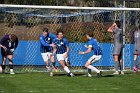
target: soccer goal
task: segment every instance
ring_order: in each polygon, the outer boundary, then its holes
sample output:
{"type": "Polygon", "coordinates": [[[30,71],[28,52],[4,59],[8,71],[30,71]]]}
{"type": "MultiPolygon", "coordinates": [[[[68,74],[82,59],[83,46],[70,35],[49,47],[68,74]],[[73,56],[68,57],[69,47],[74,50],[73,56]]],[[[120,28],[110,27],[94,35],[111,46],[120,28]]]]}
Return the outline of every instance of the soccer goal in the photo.
{"type": "MultiPolygon", "coordinates": [[[[84,47],[87,41],[85,36],[85,32],[88,31],[92,31],[94,35],[94,39],[95,37],[100,43],[100,45],[103,51],[103,56],[101,60],[93,65],[101,69],[102,70],[112,70],[114,66],[114,62],[112,53],[113,47],[113,36],[111,33],[107,32],[108,27],[116,20],[120,20],[122,24],[123,34],[124,40],[123,61],[124,65],[124,69],[131,69],[133,65],[133,34],[135,30],[136,26],[140,24],[140,8],[136,8],[114,7],[83,7],[61,6],[44,6],[22,5],[6,5],[1,4],[0,7],[0,38],[7,34],[16,34],[18,37],[20,41],[17,49],[16,50],[14,54],[14,63],[16,71],[23,72],[34,72],[39,71],[43,72],[46,71],[45,66],[45,64],[41,56],[40,49],[39,35],[42,34],[42,28],[46,27],[50,30],[48,31],[55,34],[57,29],[62,28],[64,32],[64,37],[67,38],[70,43],[70,49],[69,56],[70,66],[73,72],[74,71],[84,71],[84,65],[85,63],[92,54],[93,53],[90,53],[86,55],[79,55],[78,53],[79,51],[83,51],[87,48],[84,47]]],[[[57,61],[56,66],[60,67],[60,65],[57,61]]],[[[0,58],[1,60],[1,55],[0,58]]]]}

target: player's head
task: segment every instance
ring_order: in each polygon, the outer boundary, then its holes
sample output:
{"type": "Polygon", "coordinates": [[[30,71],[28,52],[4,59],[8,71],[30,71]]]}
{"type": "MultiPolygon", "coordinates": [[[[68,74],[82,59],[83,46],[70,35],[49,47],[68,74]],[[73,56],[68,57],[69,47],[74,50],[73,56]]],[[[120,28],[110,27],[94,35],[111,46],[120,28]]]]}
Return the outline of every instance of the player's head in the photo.
{"type": "Polygon", "coordinates": [[[120,28],[121,26],[121,25],[120,21],[117,20],[113,23],[117,24],[114,26],[120,28]]]}
{"type": "Polygon", "coordinates": [[[59,39],[63,38],[63,33],[62,29],[57,29],[57,33],[56,34],[59,39]]]}
{"type": "Polygon", "coordinates": [[[11,34],[10,36],[10,40],[13,42],[15,42],[17,38],[18,37],[14,34],[11,34]]]}
{"type": "Polygon", "coordinates": [[[43,35],[47,36],[48,32],[48,28],[43,28],[43,35]]]}
{"type": "Polygon", "coordinates": [[[93,32],[91,31],[87,31],[86,34],[87,39],[91,39],[93,36],[93,32]]]}

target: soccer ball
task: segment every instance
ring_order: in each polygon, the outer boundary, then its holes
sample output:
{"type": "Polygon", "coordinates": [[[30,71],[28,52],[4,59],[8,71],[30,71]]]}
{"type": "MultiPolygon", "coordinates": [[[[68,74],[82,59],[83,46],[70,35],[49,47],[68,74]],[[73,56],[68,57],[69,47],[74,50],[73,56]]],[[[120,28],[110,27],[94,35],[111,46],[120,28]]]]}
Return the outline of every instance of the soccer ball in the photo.
{"type": "Polygon", "coordinates": [[[2,67],[0,65],[0,73],[2,73],[2,67]]]}

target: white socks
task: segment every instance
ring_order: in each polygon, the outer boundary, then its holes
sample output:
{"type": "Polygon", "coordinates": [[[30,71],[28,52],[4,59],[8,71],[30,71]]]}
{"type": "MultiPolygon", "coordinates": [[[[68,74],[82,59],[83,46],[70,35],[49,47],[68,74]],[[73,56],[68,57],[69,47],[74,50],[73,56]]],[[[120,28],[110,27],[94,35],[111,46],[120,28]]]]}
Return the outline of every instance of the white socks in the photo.
{"type": "Polygon", "coordinates": [[[65,65],[64,70],[68,73],[70,73],[70,71],[68,67],[66,66],[65,65]]]}
{"type": "Polygon", "coordinates": [[[90,66],[89,64],[88,69],[91,69],[93,72],[93,69],[96,73],[100,73],[100,70],[99,70],[93,66],[91,64],[90,66]]]}

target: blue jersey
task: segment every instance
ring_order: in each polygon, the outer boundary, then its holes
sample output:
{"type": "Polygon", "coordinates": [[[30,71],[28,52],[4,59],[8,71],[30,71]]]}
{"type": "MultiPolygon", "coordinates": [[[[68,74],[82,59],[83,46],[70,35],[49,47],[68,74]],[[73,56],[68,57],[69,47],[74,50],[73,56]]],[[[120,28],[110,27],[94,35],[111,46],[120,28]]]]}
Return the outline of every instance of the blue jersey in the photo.
{"type": "Polygon", "coordinates": [[[93,50],[95,55],[102,55],[102,51],[99,45],[99,44],[95,38],[91,38],[88,42],[88,47],[91,47],[93,50]]]}
{"type": "Polygon", "coordinates": [[[57,52],[56,50],[56,54],[62,54],[66,52],[67,50],[68,45],[69,47],[69,42],[64,38],[60,40],[59,41],[57,37],[56,39],[53,40],[53,42],[56,46],[57,52]]]}
{"type": "Polygon", "coordinates": [[[52,44],[53,39],[57,38],[55,37],[57,36],[51,33],[47,33],[49,34],[46,36],[42,35],[44,34],[40,35],[40,45],[41,43],[40,49],[41,53],[52,52],[53,48],[49,45],[52,44]]]}

